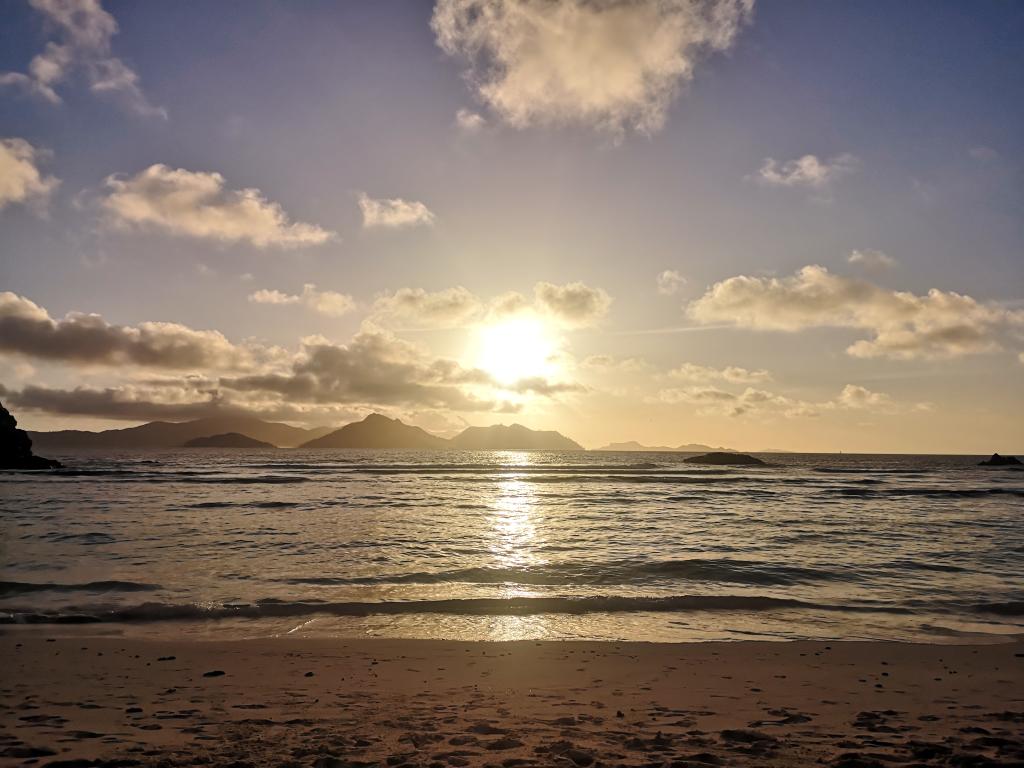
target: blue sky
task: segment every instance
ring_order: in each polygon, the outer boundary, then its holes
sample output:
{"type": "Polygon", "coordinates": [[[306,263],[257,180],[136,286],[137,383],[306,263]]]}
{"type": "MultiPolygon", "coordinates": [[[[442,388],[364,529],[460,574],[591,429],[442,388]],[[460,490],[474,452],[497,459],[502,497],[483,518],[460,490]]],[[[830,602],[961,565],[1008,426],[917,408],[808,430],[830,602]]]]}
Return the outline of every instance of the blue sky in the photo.
{"type": "MultiPolygon", "coordinates": [[[[645,131],[601,108],[581,116],[571,93],[561,101],[495,81],[495,51],[483,45],[476,60],[438,45],[437,10],[424,2],[159,4],[79,1],[117,21],[108,52],[136,73],[144,109],[120,90],[95,94],[83,69],[60,81],[55,105],[14,84],[0,88],[0,136],[29,142],[39,173],[61,180],[43,199],[11,201],[0,210],[0,288],[43,308],[55,324],[69,312],[97,313],[111,326],[134,328],[155,320],[283,350],[268,366],[294,372],[301,338],[316,335],[343,348],[369,327],[471,370],[476,327],[500,321],[494,310],[454,323],[383,322],[373,303],[404,288],[436,293],[461,286],[485,305],[509,290],[531,298],[538,283],[584,286],[607,295],[587,318],[558,318],[558,306],[533,301],[564,359],[544,371],[561,393],[476,391],[492,408],[460,412],[450,404],[346,394],[303,405],[232,400],[232,406],[298,421],[334,423],[379,408],[443,431],[467,423],[516,420],[561,429],[590,445],[622,439],[824,449],[840,444],[873,450],[1009,450],[1023,443],[1020,399],[1023,278],[1024,7],[1010,3],[759,3],[747,14],[735,2],[668,3],[684,10],[731,6],[739,18],[721,49],[678,48],[693,75],[670,78],[660,126],[645,131]],[[325,242],[283,248],[177,232],[169,225],[111,220],[109,176],[128,183],[156,163],[194,173],[220,173],[226,190],[256,189],[289,218],[334,234],[325,242]],[[879,290],[871,308],[842,304],[834,324],[822,313],[772,328],[712,312],[700,321],[690,308],[715,285],[739,276],[761,281],[747,303],[793,296],[766,281],[793,279],[809,264],[879,290]],[[972,344],[846,352],[852,344],[877,334],[880,308],[894,291],[925,298],[932,289],[969,296],[979,305],[972,344]],[[367,225],[359,197],[422,203],[433,219],[400,226],[367,225]],[[299,297],[305,283],[352,298],[353,310],[326,316],[297,300],[267,304],[249,298],[259,289],[299,297]],[[679,370],[688,364],[720,372],[735,366],[769,375],[740,382],[706,372],[688,380],[679,370]],[[489,82],[531,115],[525,126],[480,88],[489,82]],[[894,263],[870,268],[847,261],[852,252],[881,251],[894,263]],[[848,384],[878,396],[871,405],[841,404],[848,384]],[[655,277],[669,269],[682,279],[672,294],[658,293],[655,277]],[[741,401],[748,387],[776,398],[766,410],[741,401]],[[811,177],[787,176],[787,162],[815,158],[811,177]],[[459,109],[480,116],[478,131],[456,125],[459,109]]],[[[29,424],[104,425],[127,418],[117,410],[54,413],[24,388],[117,390],[122,400],[181,400],[183,393],[138,392],[148,367],[42,356],[17,339],[5,345],[12,373],[0,377],[29,424]]],[[[20,73],[60,32],[44,9],[10,1],[0,9],[0,72],[20,73]]],[[[595,92],[633,62],[626,39],[624,59],[599,55],[578,63],[593,70],[595,92]]],[[[522,58],[500,63],[509,74],[533,51],[529,21],[497,31],[522,43],[522,58]]],[[[949,339],[962,332],[953,310],[914,325],[915,341],[938,322],[949,339]]],[[[496,24],[512,24],[507,0],[450,0],[455,15],[477,2],[498,12],[496,24]]],[[[601,16],[590,3],[566,1],[565,27],[601,16]]],[[[560,66],[556,49],[526,60],[530,67],[560,66]]],[[[220,380],[222,372],[168,367],[164,372],[220,380]]]]}

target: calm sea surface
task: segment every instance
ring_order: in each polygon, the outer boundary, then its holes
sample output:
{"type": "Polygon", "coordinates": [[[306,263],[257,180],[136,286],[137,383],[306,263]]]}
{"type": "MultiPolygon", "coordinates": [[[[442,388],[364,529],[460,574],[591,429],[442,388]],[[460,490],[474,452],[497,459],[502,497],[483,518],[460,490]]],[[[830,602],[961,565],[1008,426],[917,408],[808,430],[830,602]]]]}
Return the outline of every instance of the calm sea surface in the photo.
{"type": "Polygon", "coordinates": [[[57,456],[72,468],[53,475],[0,473],[0,624],[82,624],[99,632],[217,636],[262,636],[288,633],[489,639],[538,638],[665,640],[827,638],[867,638],[959,642],[1024,633],[1024,471],[977,468],[973,457],[764,454],[770,467],[714,468],[682,464],[682,454],[629,453],[325,451],[192,449],[125,453],[84,451],[57,456]]]}

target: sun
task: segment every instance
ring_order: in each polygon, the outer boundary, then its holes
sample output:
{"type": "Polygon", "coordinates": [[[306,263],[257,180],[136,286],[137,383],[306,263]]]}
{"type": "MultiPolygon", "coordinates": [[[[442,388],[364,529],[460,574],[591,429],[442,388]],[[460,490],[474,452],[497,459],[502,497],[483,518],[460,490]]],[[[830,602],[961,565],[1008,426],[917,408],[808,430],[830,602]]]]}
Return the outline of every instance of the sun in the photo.
{"type": "Polygon", "coordinates": [[[481,327],[478,332],[475,365],[492,376],[499,384],[512,384],[519,380],[536,377],[549,377],[556,372],[557,365],[554,357],[558,347],[557,340],[541,320],[534,317],[524,316],[509,319],[481,327]]]}

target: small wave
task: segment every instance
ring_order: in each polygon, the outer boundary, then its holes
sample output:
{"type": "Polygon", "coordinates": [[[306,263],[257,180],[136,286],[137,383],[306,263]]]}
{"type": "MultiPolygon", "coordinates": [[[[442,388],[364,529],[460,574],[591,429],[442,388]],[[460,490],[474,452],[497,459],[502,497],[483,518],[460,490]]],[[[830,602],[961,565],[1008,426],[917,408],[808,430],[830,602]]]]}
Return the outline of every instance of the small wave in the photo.
{"type": "Polygon", "coordinates": [[[14,595],[28,594],[42,592],[135,592],[156,591],[162,589],[161,585],[124,581],[109,580],[72,584],[50,583],[33,583],[0,581],[0,598],[4,598],[14,595]]]}
{"type": "Polygon", "coordinates": [[[861,498],[888,498],[906,496],[939,499],[974,498],[1005,495],[1009,496],[1024,497],[1024,489],[995,487],[991,488],[974,488],[958,489],[936,488],[915,488],[905,487],[901,488],[873,489],[867,488],[844,488],[832,489],[825,491],[828,495],[844,497],[861,498]]]}
{"type": "Polygon", "coordinates": [[[297,617],[320,614],[344,617],[364,617],[376,615],[437,614],[483,616],[520,616],[550,614],[577,615],[596,613],[679,613],[701,611],[730,611],[753,612],[780,610],[811,610],[835,612],[865,612],[908,613],[908,609],[894,606],[854,606],[807,602],[795,599],[739,595],[701,595],[695,596],[641,597],[613,596],[577,597],[468,598],[463,599],[381,602],[290,602],[266,600],[255,603],[213,606],[189,604],[146,603],[138,606],[106,611],[89,611],[73,609],[58,613],[21,612],[15,611],[0,615],[0,624],[56,624],[121,623],[242,618],[266,618],[297,617]]]}
{"type": "Polygon", "coordinates": [[[980,613],[987,613],[1005,616],[1024,616],[1024,601],[1007,601],[1005,602],[979,603],[972,607],[974,611],[980,613]]]}
{"type": "Polygon", "coordinates": [[[850,577],[840,573],[809,568],[729,559],[688,559],[647,562],[629,560],[609,563],[549,565],[540,567],[506,568],[479,567],[438,571],[346,577],[303,577],[287,579],[285,583],[316,585],[437,584],[451,582],[481,584],[515,584],[535,586],[633,584],[667,580],[734,583],[754,585],[777,586],[811,582],[841,580],[850,577]]]}
{"type": "Polygon", "coordinates": [[[191,509],[245,508],[278,509],[291,508],[299,506],[299,502],[275,501],[243,502],[219,501],[207,501],[184,505],[184,508],[191,509]]]}

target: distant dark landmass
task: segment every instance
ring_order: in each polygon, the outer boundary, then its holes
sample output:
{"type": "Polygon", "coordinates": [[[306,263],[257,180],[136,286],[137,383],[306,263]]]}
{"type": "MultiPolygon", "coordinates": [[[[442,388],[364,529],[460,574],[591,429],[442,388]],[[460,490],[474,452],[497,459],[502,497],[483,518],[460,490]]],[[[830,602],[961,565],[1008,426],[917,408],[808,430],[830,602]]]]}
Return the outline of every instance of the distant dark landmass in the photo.
{"type": "Polygon", "coordinates": [[[228,448],[277,448],[273,444],[251,438],[246,435],[234,432],[203,437],[198,437],[186,442],[183,447],[205,447],[228,448]]]}
{"type": "Polygon", "coordinates": [[[510,425],[495,425],[487,427],[469,427],[450,441],[452,447],[460,449],[475,450],[584,450],[579,444],[555,431],[535,431],[518,424],[510,425]]]}
{"type": "Polygon", "coordinates": [[[17,422],[14,416],[0,403],[0,469],[16,469],[20,470],[53,469],[62,467],[61,462],[33,455],[32,441],[26,431],[17,428],[17,422]]]}
{"type": "Polygon", "coordinates": [[[995,452],[989,459],[979,462],[979,466],[1019,466],[1023,464],[1019,459],[1014,456],[1003,456],[995,452]]]}
{"type": "Polygon", "coordinates": [[[180,447],[193,439],[229,433],[237,433],[256,440],[278,446],[295,447],[333,431],[329,426],[305,429],[245,416],[216,416],[181,423],[153,422],[134,427],[93,432],[77,430],[28,433],[37,448],[109,448],[120,449],[143,448],[171,448],[180,447]]]}
{"type": "Polygon", "coordinates": [[[675,447],[661,446],[647,446],[634,441],[626,441],[628,442],[612,443],[596,450],[603,451],[644,452],[710,452],[714,451],[723,452],[733,452],[733,449],[721,447],[717,448],[702,444],[690,443],[675,447]]]}
{"type": "Polygon", "coordinates": [[[755,457],[740,453],[722,452],[713,452],[707,454],[691,457],[684,460],[684,463],[689,463],[713,465],[738,466],[750,466],[765,465],[765,462],[755,457]]]}
{"type": "Polygon", "coordinates": [[[372,449],[443,449],[449,447],[449,441],[431,434],[418,427],[407,425],[397,419],[393,419],[374,413],[359,422],[352,423],[323,436],[303,444],[301,448],[349,448],[372,449]]]}
{"type": "Polygon", "coordinates": [[[305,444],[303,448],[417,449],[442,450],[460,449],[471,450],[582,450],[580,445],[554,431],[535,431],[518,424],[483,427],[470,427],[450,440],[433,435],[418,427],[407,425],[396,419],[391,419],[378,414],[371,414],[362,421],[350,424],[329,434],[305,444]]]}

